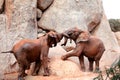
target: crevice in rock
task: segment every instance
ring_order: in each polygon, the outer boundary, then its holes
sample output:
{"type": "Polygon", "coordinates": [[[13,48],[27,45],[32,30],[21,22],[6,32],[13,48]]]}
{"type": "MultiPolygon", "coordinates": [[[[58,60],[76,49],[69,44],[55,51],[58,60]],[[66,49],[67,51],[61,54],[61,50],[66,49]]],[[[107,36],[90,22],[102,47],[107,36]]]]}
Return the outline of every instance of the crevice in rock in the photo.
{"type": "Polygon", "coordinates": [[[4,0],[2,6],[1,4],[0,14],[3,14],[5,11],[5,0],[4,0]]]}
{"type": "MultiPolygon", "coordinates": [[[[36,16],[36,19],[38,23],[38,21],[40,21],[41,18],[43,13],[44,14],[44,13],[53,4],[54,0],[49,0],[48,2],[44,2],[45,1],[37,0],[37,16],[36,16]],[[42,3],[44,3],[43,5],[42,3]],[[48,3],[48,2],[50,2],[48,3]]],[[[44,30],[45,32],[49,32],[51,29],[48,29],[45,26],[42,26],[42,27],[37,24],[37,27],[38,27],[38,34],[43,33],[44,30]],[[42,31],[41,30],[42,30],[42,31]]],[[[54,31],[53,29],[52,31],[54,31]]]]}
{"type": "Polygon", "coordinates": [[[91,34],[94,33],[94,32],[101,22],[102,16],[104,15],[98,15],[100,16],[96,15],[94,19],[92,20],[91,21],[87,26],[88,26],[88,30],[91,34]]]}
{"type": "Polygon", "coordinates": [[[93,33],[96,28],[97,28],[101,21],[100,21],[97,23],[96,23],[92,21],[89,25],[88,30],[90,33],[93,33]],[[89,30],[89,28],[90,27],[93,29],[89,30]]]}

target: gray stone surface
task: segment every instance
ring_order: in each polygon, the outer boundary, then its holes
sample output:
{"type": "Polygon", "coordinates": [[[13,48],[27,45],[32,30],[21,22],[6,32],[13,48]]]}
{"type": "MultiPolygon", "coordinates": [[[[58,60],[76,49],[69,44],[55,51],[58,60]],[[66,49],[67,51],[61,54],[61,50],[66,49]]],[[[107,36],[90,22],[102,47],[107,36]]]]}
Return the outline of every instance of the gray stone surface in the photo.
{"type": "Polygon", "coordinates": [[[72,27],[76,27],[76,26],[82,29],[87,30],[87,28],[89,24],[92,31],[92,27],[96,27],[94,26],[99,23],[102,17],[103,8],[102,7],[101,1],[95,0],[97,1],[93,0],[89,1],[90,0],[55,0],[51,7],[45,12],[44,13],[40,21],[39,20],[39,25],[42,27],[43,26],[47,28],[54,29],[59,32],[62,32],[67,29],[72,27]],[[96,24],[94,25],[90,25],[91,22],[93,22],[96,24]]]}
{"type": "MultiPolygon", "coordinates": [[[[3,51],[5,51],[10,50],[15,43],[20,40],[26,38],[32,39],[33,38],[37,38],[37,27],[36,23],[37,25],[36,16],[36,5],[37,1],[35,0],[6,0],[6,6],[7,4],[6,10],[6,14],[4,15],[0,15],[0,53],[3,51]]],[[[14,54],[0,54],[0,64],[1,65],[0,70],[0,74],[3,74],[12,72],[16,72],[18,69],[17,65],[13,66],[12,66],[15,62],[16,60],[13,55],[14,54]]]]}

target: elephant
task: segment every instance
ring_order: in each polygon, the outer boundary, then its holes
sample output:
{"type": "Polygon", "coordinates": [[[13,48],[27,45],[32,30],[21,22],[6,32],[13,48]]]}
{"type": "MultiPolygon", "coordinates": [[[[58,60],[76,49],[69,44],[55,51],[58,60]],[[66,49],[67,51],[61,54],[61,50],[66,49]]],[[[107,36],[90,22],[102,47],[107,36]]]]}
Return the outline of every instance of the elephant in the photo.
{"type": "Polygon", "coordinates": [[[95,60],[95,72],[98,72],[99,70],[99,62],[105,50],[105,47],[102,41],[103,40],[101,40],[98,38],[94,36],[90,35],[91,34],[87,31],[84,31],[80,29],[76,28],[73,28],[68,30],[64,32],[63,31],[64,36],[66,39],[65,38],[65,43],[62,45],[66,45],[67,39],[71,39],[76,43],[76,47],[75,48],[73,51],[68,53],[69,54],[64,55],[60,58],[62,58],[62,60],[66,60],[68,58],[72,56],[76,56],[79,57],[80,64],[82,72],[83,71],[85,71],[84,58],[85,55],[88,59],[89,63],[89,71],[93,71],[93,63],[95,60]]]}
{"type": "Polygon", "coordinates": [[[15,44],[11,50],[9,51],[1,52],[4,53],[13,53],[13,54],[15,57],[18,63],[19,67],[19,69],[18,80],[24,80],[24,77],[28,75],[25,73],[25,69],[26,70],[30,69],[30,66],[32,62],[35,62],[35,67],[33,72],[32,75],[37,75],[42,64],[44,69],[44,74],[45,76],[49,76],[50,75],[48,67],[48,59],[49,61],[48,54],[49,48],[57,45],[58,41],[59,43],[62,38],[61,34],[53,31],[51,31],[42,36],[38,39],[24,39],[15,44]]]}

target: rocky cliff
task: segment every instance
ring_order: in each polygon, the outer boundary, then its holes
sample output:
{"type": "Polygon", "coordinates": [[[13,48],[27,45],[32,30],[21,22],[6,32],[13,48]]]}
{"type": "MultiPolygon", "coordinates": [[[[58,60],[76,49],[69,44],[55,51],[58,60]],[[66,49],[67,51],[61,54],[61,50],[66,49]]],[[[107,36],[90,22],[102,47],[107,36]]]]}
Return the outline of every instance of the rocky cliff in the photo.
{"type": "MultiPolygon", "coordinates": [[[[18,41],[21,39],[27,38],[31,39],[33,38],[37,38],[37,22],[40,27],[41,27],[45,29],[53,29],[57,31],[58,32],[63,32],[63,31],[73,27],[77,27],[83,30],[88,30],[91,34],[96,36],[100,38],[104,43],[106,48],[106,50],[101,60],[100,64],[100,68],[103,70],[106,65],[110,65],[120,54],[119,53],[119,46],[116,38],[112,32],[109,25],[108,21],[104,13],[104,10],[102,6],[102,1],[100,0],[54,0],[50,0],[46,2],[44,2],[46,0],[40,0],[43,5],[44,4],[46,5],[44,7],[40,7],[36,6],[38,5],[37,1],[40,1],[38,0],[0,0],[0,48],[0,52],[8,50],[10,50],[13,45],[18,41]],[[37,21],[36,19],[37,16],[37,21]]],[[[6,73],[17,72],[18,67],[15,65],[13,66],[16,60],[12,54],[0,54],[0,65],[1,65],[0,69],[0,73],[1,77],[0,78],[5,77],[2,75],[6,73]]],[[[66,72],[57,72],[60,67],[61,69],[61,66],[59,65],[55,67],[53,66],[52,62],[50,65],[54,67],[50,68],[53,69],[53,73],[58,75],[64,75],[65,73],[66,72]]],[[[53,49],[54,52],[50,52],[51,56],[49,57],[54,58],[50,61],[52,61],[57,54],[59,54],[59,57],[64,54],[64,52],[53,49]]],[[[70,65],[74,64],[75,65],[71,67],[77,66],[78,67],[76,64],[67,62],[68,63],[59,61],[59,64],[65,65],[67,64],[70,65]]],[[[68,67],[66,74],[70,74],[75,71],[69,71],[72,69],[68,67]]],[[[79,62],[78,61],[75,57],[70,60],[79,62]]],[[[53,63],[57,65],[57,61],[53,61],[53,63]]],[[[87,59],[86,61],[86,66],[87,64],[87,59]]],[[[66,71],[67,70],[64,70],[62,71],[66,71]]]]}

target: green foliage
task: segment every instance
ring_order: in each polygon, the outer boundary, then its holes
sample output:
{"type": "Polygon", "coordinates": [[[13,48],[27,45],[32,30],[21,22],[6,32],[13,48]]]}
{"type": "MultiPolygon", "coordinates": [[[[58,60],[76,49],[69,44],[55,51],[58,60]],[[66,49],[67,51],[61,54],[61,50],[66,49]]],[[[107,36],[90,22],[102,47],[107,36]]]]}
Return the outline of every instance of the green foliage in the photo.
{"type": "Polygon", "coordinates": [[[104,80],[103,77],[102,72],[100,71],[98,76],[93,79],[94,80],[104,80]]]}
{"type": "MultiPolygon", "coordinates": [[[[105,80],[120,80],[120,56],[118,60],[117,58],[113,63],[109,69],[106,69],[106,76],[107,76],[105,80]]],[[[104,80],[103,77],[102,73],[103,72],[99,73],[99,75],[92,80],[104,80]]]]}
{"type": "Polygon", "coordinates": [[[120,20],[118,19],[109,19],[109,23],[112,31],[115,32],[120,31],[120,20]]]}

